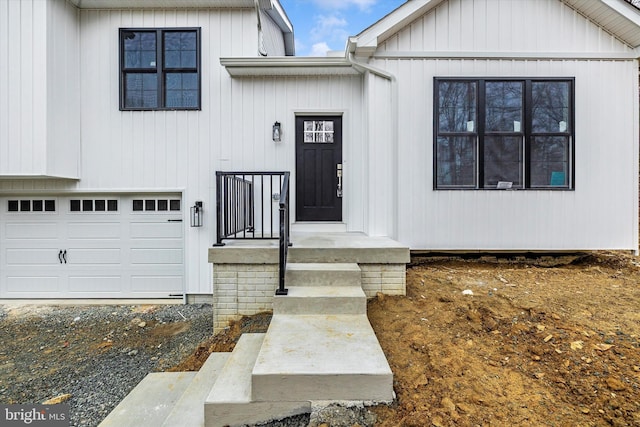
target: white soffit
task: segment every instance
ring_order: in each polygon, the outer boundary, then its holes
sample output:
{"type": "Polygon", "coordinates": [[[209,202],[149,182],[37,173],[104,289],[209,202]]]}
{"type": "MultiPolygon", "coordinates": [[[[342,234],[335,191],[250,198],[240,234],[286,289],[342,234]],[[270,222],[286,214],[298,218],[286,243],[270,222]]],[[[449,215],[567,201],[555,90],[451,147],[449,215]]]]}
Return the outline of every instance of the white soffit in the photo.
{"type": "Polygon", "coordinates": [[[266,77],[305,76],[328,75],[340,76],[349,75],[359,75],[360,73],[352,67],[350,63],[343,58],[319,57],[269,57],[265,58],[221,58],[220,61],[230,75],[234,77],[266,77]]]}
{"type": "Polygon", "coordinates": [[[623,0],[560,0],[568,5],[630,46],[635,48],[640,47],[640,10],[623,0]]]}

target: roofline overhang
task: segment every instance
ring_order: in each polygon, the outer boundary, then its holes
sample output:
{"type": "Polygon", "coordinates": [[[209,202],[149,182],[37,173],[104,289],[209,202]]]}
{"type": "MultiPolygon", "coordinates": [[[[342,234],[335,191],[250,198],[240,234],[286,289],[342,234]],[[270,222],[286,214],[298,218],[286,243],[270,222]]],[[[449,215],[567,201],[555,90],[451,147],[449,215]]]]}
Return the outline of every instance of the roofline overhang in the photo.
{"type": "Polygon", "coordinates": [[[259,6],[276,24],[283,33],[285,48],[285,55],[290,56],[295,56],[295,48],[294,31],[293,26],[279,0],[258,0],[259,6]]]}
{"type": "Polygon", "coordinates": [[[179,8],[238,8],[245,9],[254,7],[254,0],[234,0],[232,3],[227,0],[67,0],[80,9],[156,9],[179,8]]]}
{"type": "Polygon", "coordinates": [[[363,74],[358,70],[344,57],[244,57],[240,58],[220,58],[220,63],[232,77],[276,77],[299,76],[330,75],[340,76],[358,75],[363,74]]]}

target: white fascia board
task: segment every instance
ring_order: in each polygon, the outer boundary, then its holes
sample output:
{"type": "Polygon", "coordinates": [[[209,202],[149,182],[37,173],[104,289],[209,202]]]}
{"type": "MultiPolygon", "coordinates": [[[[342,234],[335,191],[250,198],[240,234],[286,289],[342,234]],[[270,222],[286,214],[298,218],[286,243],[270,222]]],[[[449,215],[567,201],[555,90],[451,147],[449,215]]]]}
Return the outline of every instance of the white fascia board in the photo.
{"type": "Polygon", "coordinates": [[[282,31],[285,45],[285,54],[288,56],[295,56],[295,50],[294,31],[293,26],[279,0],[259,0],[259,5],[277,25],[280,29],[282,31]]]}
{"type": "Polygon", "coordinates": [[[426,13],[445,0],[408,0],[395,10],[356,36],[349,38],[348,50],[359,57],[366,57],[371,55],[376,49],[378,45],[392,35],[399,31],[414,20],[426,13]]]}
{"type": "Polygon", "coordinates": [[[252,58],[243,57],[239,58],[220,58],[221,65],[225,67],[228,73],[233,77],[264,76],[275,76],[330,75],[357,75],[361,74],[345,58],[325,57],[260,57],[252,58]]]}
{"type": "Polygon", "coordinates": [[[635,7],[624,0],[599,0],[603,3],[639,27],[640,32],[640,11],[635,7]]]}
{"type": "Polygon", "coordinates": [[[174,8],[251,8],[255,5],[254,0],[69,0],[72,4],[81,9],[151,9],[174,8]]]}

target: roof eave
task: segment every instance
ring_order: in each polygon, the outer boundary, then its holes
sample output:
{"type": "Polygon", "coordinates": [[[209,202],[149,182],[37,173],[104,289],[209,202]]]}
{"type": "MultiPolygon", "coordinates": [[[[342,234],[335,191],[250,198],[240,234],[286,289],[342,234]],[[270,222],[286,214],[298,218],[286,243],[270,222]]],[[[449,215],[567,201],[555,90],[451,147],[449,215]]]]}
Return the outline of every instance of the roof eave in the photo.
{"type": "Polygon", "coordinates": [[[273,77],[326,75],[341,76],[357,75],[362,74],[354,68],[345,58],[331,57],[257,57],[255,58],[245,57],[239,58],[220,58],[220,63],[232,77],[273,77]]]}

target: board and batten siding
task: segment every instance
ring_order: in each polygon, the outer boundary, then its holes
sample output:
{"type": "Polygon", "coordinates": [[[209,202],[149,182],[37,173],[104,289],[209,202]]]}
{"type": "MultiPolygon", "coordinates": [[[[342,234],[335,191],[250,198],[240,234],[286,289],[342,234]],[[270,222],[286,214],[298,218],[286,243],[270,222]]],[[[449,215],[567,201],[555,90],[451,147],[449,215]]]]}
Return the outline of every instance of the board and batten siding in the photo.
{"type": "Polygon", "coordinates": [[[442,250],[539,250],[638,249],[638,61],[629,57],[615,60],[617,54],[630,52],[630,48],[557,0],[524,0],[516,2],[499,0],[448,0],[383,43],[374,55],[371,64],[394,74],[398,87],[398,228],[397,239],[415,249],[442,250]],[[474,190],[433,190],[433,130],[434,77],[575,77],[575,191],[532,190],[518,191],[474,190]],[[483,52],[505,52],[499,59],[483,58],[483,52]],[[566,58],[544,58],[548,53],[562,52],[566,58]],[[588,53],[585,58],[571,58],[572,53],[588,53]]]}
{"type": "Polygon", "coordinates": [[[68,178],[78,178],[80,144],[80,132],[79,51],[78,10],[66,1],[25,1],[0,1],[0,176],[54,176],[68,178]]]}
{"type": "MultiPolygon", "coordinates": [[[[263,43],[267,56],[285,56],[285,45],[282,31],[269,15],[265,13],[261,10],[260,14],[263,36],[263,43]]],[[[256,52],[256,56],[260,55],[256,52]]]]}
{"type": "Polygon", "coordinates": [[[366,222],[364,187],[370,167],[362,154],[367,148],[367,142],[363,135],[366,120],[363,109],[363,86],[360,76],[303,76],[293,77],[236,78],[231,81],[231,87],[228,97],[230,135],[224,144],[215,144],[213,158],[218,160],[211,166],[218,170],[263,171],[292,171],[290,206],[296,207],[295,184],[295,115],[341,115],[343,119],[343,141],[344,189],[343,206],[344,220],[350,230],[363,231],[366,222]],[[276,143],[271,138],[271,128],[275,121],[281,122],[282,140],[276,143]]]}
{"type": "Polygon", "coordinates": [[[376,55],[403,52],[415,54],[422,52],[486,52],[573,53],[614,52],[618,53],[631,52],[632,48],[623,43],[570,7],[558,0],[447,0],[388,39],[377,48],[376,55]]]}

